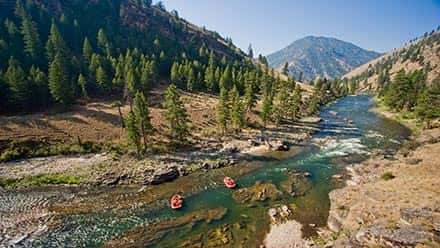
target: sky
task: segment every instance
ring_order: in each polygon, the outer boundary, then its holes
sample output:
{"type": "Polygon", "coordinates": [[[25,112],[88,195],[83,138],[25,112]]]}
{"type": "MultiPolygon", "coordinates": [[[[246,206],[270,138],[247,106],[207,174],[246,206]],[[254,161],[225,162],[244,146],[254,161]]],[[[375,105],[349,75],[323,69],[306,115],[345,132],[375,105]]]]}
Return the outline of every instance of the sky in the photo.
{"type": "Polygon", "coordinates": [[[232,38],[233,42],[245,52],[251,43],[255,54],[261,54],[266,55],[285,47],[296,40],[311,35],[332,37],[353,43],[365,49],[381,52],[385,52],[401,46],[410,40],[434,29],[440,24],[440,0],[284,0],[162,0],[167,10],[177,10],[180,16],[199,26],[206,26],[207,29],[216,31],[223,36],[232,38]]]}

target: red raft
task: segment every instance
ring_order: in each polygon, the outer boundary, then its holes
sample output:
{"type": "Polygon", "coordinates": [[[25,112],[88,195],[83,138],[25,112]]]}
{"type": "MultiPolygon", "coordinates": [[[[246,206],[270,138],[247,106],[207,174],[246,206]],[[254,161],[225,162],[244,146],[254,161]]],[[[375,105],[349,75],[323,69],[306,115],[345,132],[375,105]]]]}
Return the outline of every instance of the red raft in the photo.
{"type": "Polygon", "coordinates": [[[173,195],[170,201],[170,205],[172,209],[178,209],[182,208],[183,202],[183,197],[178,194],[174,194],[176,195],[173,195]]]}
{"type": "Polygon", "coordinates": [[[232,178],[228,177],[225,177],[223,181],[226,187],[232,189],[236,187],[236,183],[235,182],[232,178]]]}

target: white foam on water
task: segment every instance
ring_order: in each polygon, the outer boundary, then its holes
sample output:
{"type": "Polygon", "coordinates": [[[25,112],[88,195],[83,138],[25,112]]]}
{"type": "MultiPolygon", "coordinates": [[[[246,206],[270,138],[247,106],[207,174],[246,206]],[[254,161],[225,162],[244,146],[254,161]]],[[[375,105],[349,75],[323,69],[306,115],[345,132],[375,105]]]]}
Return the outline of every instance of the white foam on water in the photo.
{"type": "Polygon", "coordinates": [[[365,136],[368,138],[378,138],[383,139],[384,137],[385,136],[376,131],[369,130],[365,136]]]}
{"type": "Polygon", "coordinates": [[[390,142],[397,144],[401,144],[402,143],[394,139],[389,139],[390,142]]]}
{"type": "Polygon", "coordinates": [[[360,138],[349,138],[345,139],[331,138],[316,138],[311,141],[321,148],[322,156],[327,157],[338,157],[347,156],[353,154],[357,154],[362,155],[370,153],[366,150],[366,146],[362,144],[360,138]]]}

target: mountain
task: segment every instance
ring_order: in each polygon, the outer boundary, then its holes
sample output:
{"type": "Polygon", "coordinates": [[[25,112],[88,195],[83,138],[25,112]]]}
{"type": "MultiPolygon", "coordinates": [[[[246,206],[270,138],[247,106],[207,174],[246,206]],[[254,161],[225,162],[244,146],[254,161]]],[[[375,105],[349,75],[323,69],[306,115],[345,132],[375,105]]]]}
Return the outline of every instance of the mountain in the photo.
{"type": "Polygon", "coordinates": [[[268,63],[272,68],[281,69],[287,61],[289,65],[288,69],[291,75],[301,80],[313,80],[317,77],[335,78],[340,77],[354,68],[380,56],[380,54],[376,52],[365,50],[351,43],[345,42],[334,38],[309,36],[302,39],[297,40],[285,48],[278,51],[267,56],[268,63]]]}
{"type": "Polygon", "coordinates": [[[403,69],[409,72],[417,70],[423,70],[426,74],[426,83],[431,84],[435,79],[439,79],[440,75],[440,31],[439,30],[426,33],[422,37],[415,39],[401,47],[393,50],[376,59],[361,66],[344,75],[344,77],[358,82],[360,86],[361,90],[377,90],[383,86],[384,86],[386,79],[393,79],[397,72],[403,69]]]}

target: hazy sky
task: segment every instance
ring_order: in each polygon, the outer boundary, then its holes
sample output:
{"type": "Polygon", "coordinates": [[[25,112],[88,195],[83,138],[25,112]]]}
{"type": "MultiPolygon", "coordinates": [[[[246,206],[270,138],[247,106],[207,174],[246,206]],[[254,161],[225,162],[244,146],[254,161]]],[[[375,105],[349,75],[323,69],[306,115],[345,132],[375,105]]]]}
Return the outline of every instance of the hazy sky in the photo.
{"type": "Polygon", "coordinates": [[[286,46],[295,40],[310,35],[329,36],[351,42],[363,48],[383,52],[387,51],[400,46],[409,40],[435,28],[440,24],[440,0],[284,0],[162,0],[168,10],[177,10],[182,17],[196,24],[218,32],[224,36],[231,37],[236,45],[246,51],[250,42],[253,46],[255,53],[268,54],[286,46]]]}

